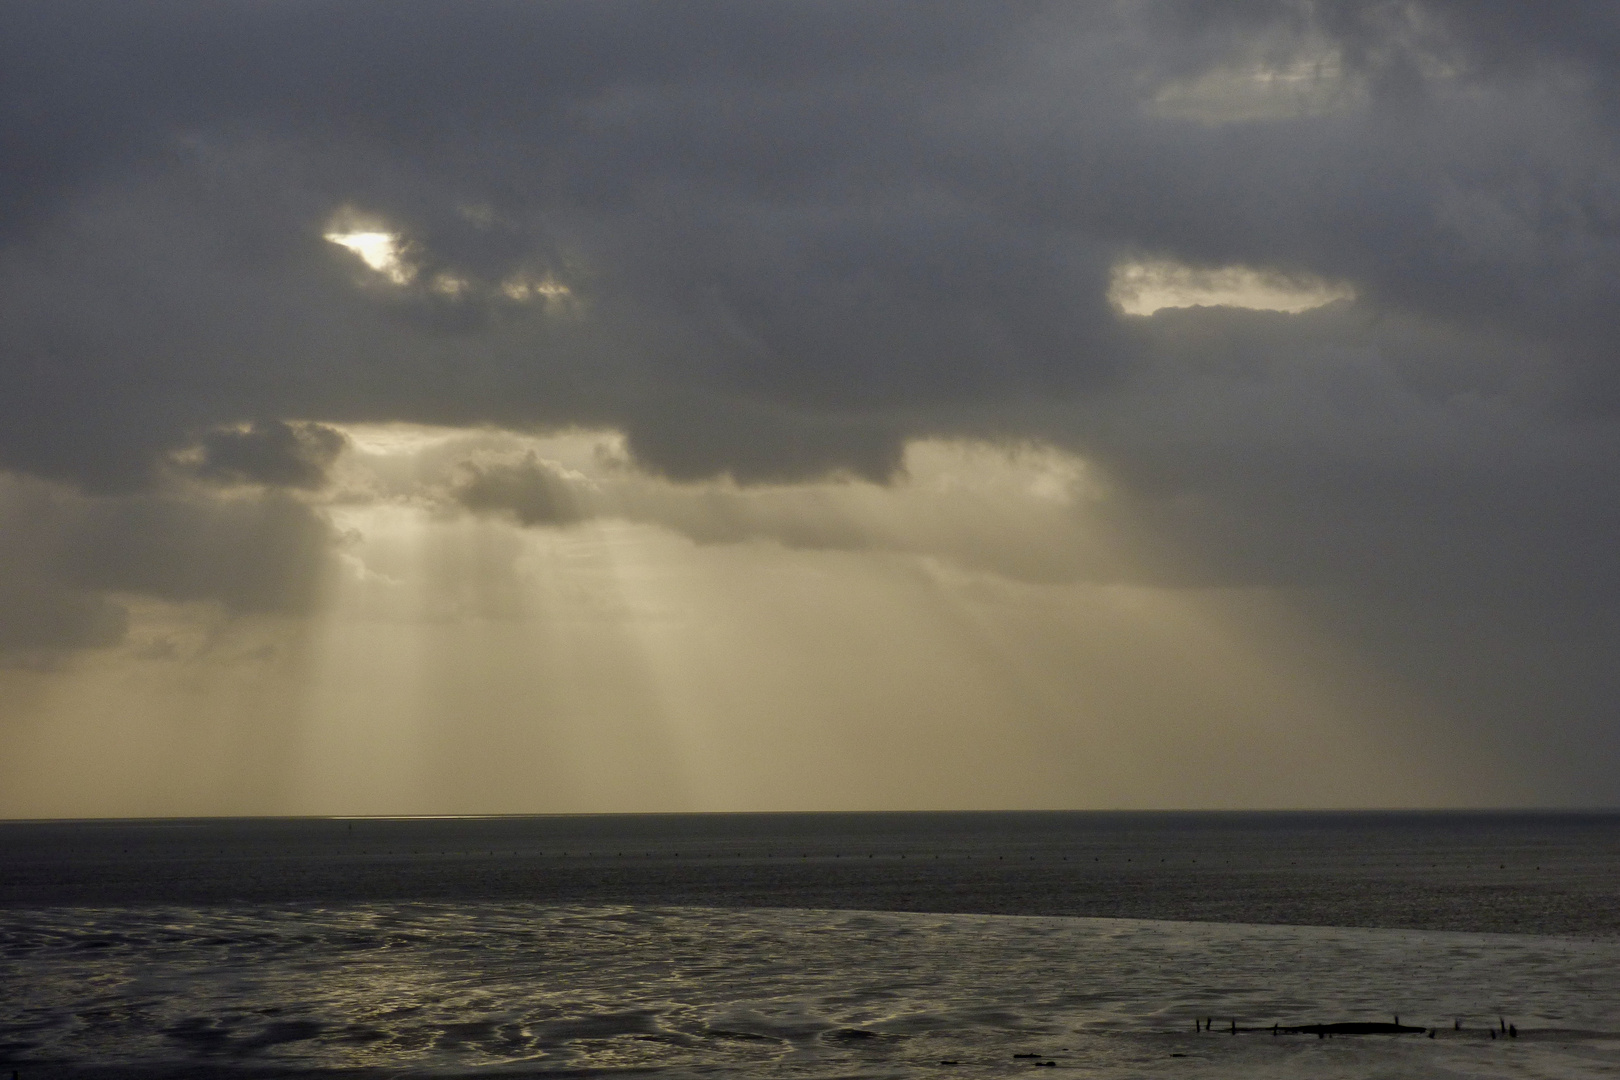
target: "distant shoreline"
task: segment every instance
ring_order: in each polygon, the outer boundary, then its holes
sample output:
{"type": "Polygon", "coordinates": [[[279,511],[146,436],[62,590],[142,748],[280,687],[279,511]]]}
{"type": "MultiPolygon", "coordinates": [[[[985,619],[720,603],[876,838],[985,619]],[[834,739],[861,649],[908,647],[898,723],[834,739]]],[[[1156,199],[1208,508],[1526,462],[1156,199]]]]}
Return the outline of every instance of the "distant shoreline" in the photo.
{"type": "Polygon", "coordinates": [[[1133,809],[859,810],[661,811],[409,814],[244,814],[93,817],[89,816],[0,818],[0,830],[15,826],[58,825],[186,825],[231,822],[395,821],[402,822],[455,821],[740,821],[828,820],[983,819],[1082,819],[1096,821],[1162,820],[1172,818],[1219,820],[1348,819],[1520,818],[1531,819],[1592,817],[1620,819],[1620,806],[1563,807],[1549,806],[1514,807],[1429,807],[1201,809],[1177,808],[1133,809]]]}

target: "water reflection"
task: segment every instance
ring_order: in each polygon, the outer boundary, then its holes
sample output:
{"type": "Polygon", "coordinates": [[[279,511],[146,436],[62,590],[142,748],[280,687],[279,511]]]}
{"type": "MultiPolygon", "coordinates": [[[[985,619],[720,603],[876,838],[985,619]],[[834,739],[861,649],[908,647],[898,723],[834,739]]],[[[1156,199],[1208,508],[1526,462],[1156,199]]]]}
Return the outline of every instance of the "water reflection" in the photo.
{"type": "Polygon", "coordinates": [[[0,1004],[0,1054],[16,1062],[56,1062],[93,1072],[96,1065],[142,1063],[190,1071],[398,1068],[450,1072],[521,1066],[551,1070],[660,1070],[676,1075],[934,1075],[1005,1076],[1049,1060],[1099,1076],[1129,1075],[1181,1054],[1209,1075],[1503,1074],[1608,1075],[1620,1031],[1620,943],[1546,937],[1023,917],[808,911],[542,907],[518,904],[370,904],[328,908],[55,909],[4,913],[0,953],[9,993],[0,1004]],[[1437,1039],[1330,1040],[1219,1036],[1229,1019],[1246,1026],[1352,1019],[1386,1020],[1398,1011],[1407,1023],[1439,1028],[1437,1039]],[[1484,1037],[1498,1014],[1509,1014],[1526,1037],[1513,1044],[1484,1037]],[[1196,1018],[1220,1017],[1216,1032],[1195,1033],[1196,1018]]]}

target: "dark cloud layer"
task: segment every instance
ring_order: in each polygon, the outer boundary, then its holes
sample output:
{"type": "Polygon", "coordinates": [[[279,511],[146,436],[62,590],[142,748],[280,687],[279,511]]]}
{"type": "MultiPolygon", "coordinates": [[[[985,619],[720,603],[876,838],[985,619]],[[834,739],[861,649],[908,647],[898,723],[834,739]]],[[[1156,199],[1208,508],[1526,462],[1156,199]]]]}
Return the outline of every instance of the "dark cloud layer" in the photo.
{"type": "Polygon", "coordinates": [[[1,452],[11,465],[98,486],[140,483],[139,462],[202,427],[276,414],[311,418],[623,424],[649,463],[680,475],[794,476],[844,466],[875,475],[894,463],[893,445],[943,406],[1098,392],[1118,381],[1137,347],[1103,300],[1108,263],[1128,250],[1307,270],[1355,281],[1367,306],[1523,336],[1574,377],[1606,385],[1616,263],[1612,76],[1590,44],[1615,30],[1600,5],[1553,24],[1509,10],[1378,4],[806,5],[490,4],[469,12],[440,5],[65,5],[19,6],[7,51],[8,281],[19,295],[8,357],[19,378],[1,452]],[[1342,114],[1216,126],[1151,113],[1154,85],[1333,45],[1371,103],[1342,114]],[[344,254],[319,241],[328,217],[346,205],[381,216],[415,242],[423,264],[415,288],[355,290],[344,254]],[[425,285],[439,269],[491,284],[522,268],[564,272],[572,265],[590,314],[567,326],[503,303],[499,292],[449,300],[425,285]],[[711,430],[774,409],[742,439],[715,439],[711,430]]]}
{"type": "MultiPolygon", "coordinates": [[[[0,468],[75,485],[128,515],[83,530],[35,636],[81,642],[115,636],[95,590],[135,589],[263,606],[272,600],[232,570],[105,569],[179,531],[231,537],[256,513],[279,553],[323,542],[294,502],[260,501],[202,515],[150,493],[177,454],[206,479],[298,488],[316,487],[337,448],[327,424],[396,420],[463,425],[619,427],[641,466],[677,478],[890,477],[912,436],[1043,438],[1093,459],[1116,481],[1120,514],[1141,537],[1144,579],[1181,584],[1258,583],[1305,590],[1343,634],[1442,697],[1488,712],[1492,698],[1531,701],[1584,732],[1612,728],[1615,700],[1586,657],[1593,641],[1620,646],[1606,611],[1620,601],[1620,363],[1620,14],[1612,3],[1421,2],[857,3],[110,3],[11,3],[0,53],[0,468]],[[1128,320],[1107,302],[1110,267],[1131,257],[1259,267],[1350,283],[1357,298],[1301,315],[1196,309],[1128,320]],[[322,236],[341,221],[397,231],[405,270],[392,282],[322,236]],[[1465,657],[1447,645],[1462,610],[1500,629],[1465,657]]],[[[483,466],[458,492],[464,505],[558,523],[576,513],[539,465],[483,466]]]]}

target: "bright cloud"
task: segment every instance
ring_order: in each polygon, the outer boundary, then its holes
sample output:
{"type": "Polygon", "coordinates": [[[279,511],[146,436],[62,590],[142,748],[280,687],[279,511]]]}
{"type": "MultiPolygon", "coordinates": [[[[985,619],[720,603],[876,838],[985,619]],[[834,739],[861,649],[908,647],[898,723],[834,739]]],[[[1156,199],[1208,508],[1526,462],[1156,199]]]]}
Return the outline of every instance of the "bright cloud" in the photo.
{"type": "Polygon", "coordinates": [[[1315,277],[1292,275],[1242,266],[1198,268],[1167,260],[1124,261],[1113,266],[1107,298],[1127,315],[1147,316],[1165,308],[1230,307],[1297,313],[1355,297],[1355,290],[1349,284],[1328,282],[1315,277]]]}

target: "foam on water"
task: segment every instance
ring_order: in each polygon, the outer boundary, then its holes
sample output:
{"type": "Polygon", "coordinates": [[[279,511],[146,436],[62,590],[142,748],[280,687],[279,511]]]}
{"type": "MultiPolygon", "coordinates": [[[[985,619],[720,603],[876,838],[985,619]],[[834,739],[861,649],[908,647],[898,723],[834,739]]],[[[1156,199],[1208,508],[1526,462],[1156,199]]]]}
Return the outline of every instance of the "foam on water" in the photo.
{"type": "Polygon", "coordinates": [[[1112,919],[628,906],[569,907],[482,902],[131,908],[23,907],[0,913],[0,1060],[30,1076],[154,1076],[307,1075],[336,1070],[383,1075],[647,1071],[673,1077],[1005,1077],[1040,1069],[1037,1075],[1259,1077],[1620,1077],[1620,942],[1544,936],[1216,924],[1112,919]],[[1269,1025],[1392,1018],[1437,1029],[1436,1036],[1272,1037],[1269,1025]],[[1515,1024],[1521,1037],[1490,1039],[1500,1015],[1515,1024]],[[1215,1032],[1194,1032],[1197,1017],[1215,1017],[1215,1032]],[[1231,1023],[1265,1030],[1227,1034],[1231,1023]]]}

